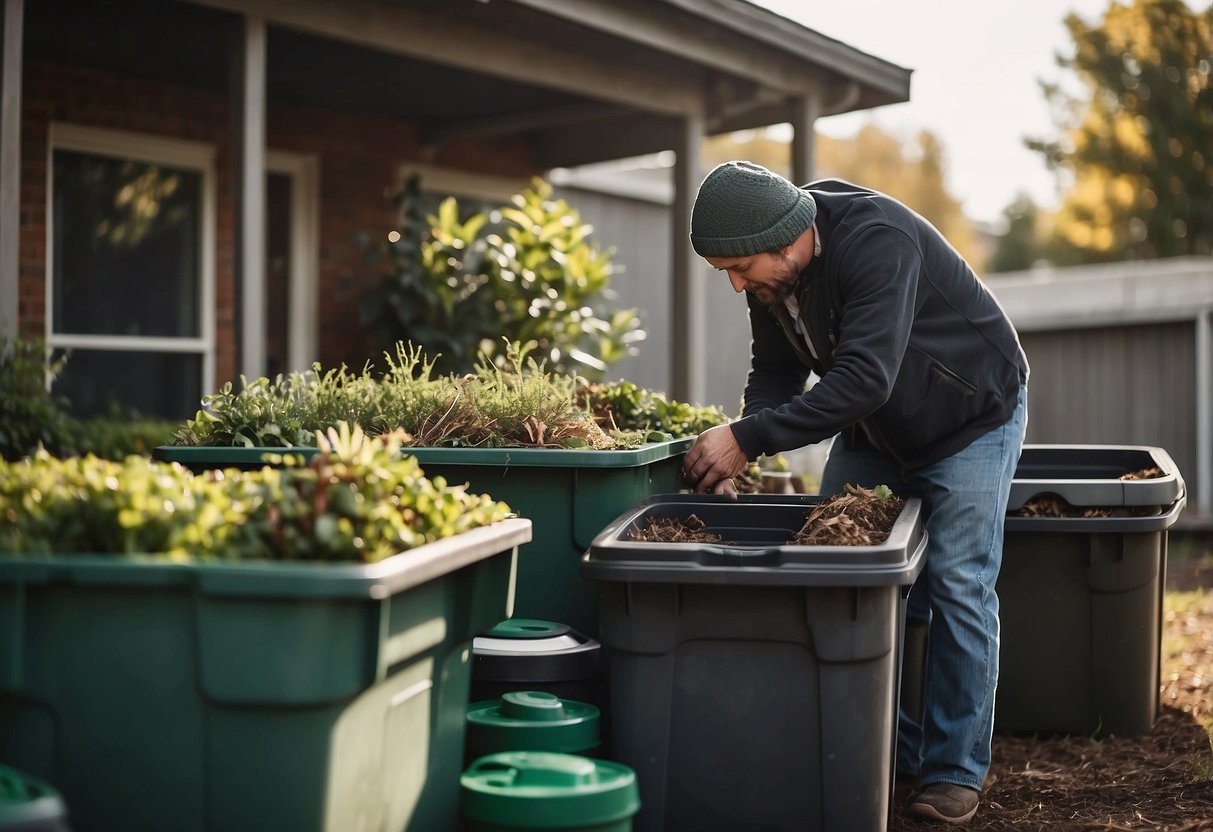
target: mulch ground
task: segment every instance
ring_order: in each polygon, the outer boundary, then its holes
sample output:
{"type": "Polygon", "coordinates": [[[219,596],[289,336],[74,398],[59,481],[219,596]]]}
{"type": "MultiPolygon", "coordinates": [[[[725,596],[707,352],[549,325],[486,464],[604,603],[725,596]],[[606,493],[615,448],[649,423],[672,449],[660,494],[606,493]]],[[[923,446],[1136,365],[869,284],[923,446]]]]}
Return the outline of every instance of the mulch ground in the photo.
{"type": "MultiPolygon", "coordinates": [[[[965,828],[985,832],[1012,830],[1061,832],[1101,830],[1144,832],[1213,832],[1213,756],[1209,730],[1213,720],[1213,562],[1208,556],[1199,560],[1171,562],[1168,567],[1168,587],[1162,644],[1161,715],[1148,736],[1119,738],[995,736],[993,747],[993,762],[979,812],[965,828]]],[[[889,832],[908,832],[946,828],[904,815],[909,792],[901,792],[894,807],[889,832]]]]}

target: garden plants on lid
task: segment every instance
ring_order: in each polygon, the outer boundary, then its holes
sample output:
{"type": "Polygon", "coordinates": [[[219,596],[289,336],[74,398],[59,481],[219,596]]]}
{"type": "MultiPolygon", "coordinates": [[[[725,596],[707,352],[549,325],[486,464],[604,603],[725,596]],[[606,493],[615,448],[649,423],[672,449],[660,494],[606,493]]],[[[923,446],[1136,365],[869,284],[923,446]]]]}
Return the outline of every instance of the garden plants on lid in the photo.
{"type": "Polygon", "coordinates": [[[399,452],[407,437],[399,431],[373,438],[343,423],[315,437],[320,450],[307,461],[290,453],[273,460],[277,465],[251,471],[215,470],[195,475],[178,465],[132,456],[119,463],[88,457],[59,460],[43,452],[21,462],[0,462],[0,552],[27,554],[58,552],[111,553],[156,553],[178,559],[213,556],[243,559],[299,559],[379,561],[396,553],[509,517],[509,507],[484,495],[470,494],[464,486],[448,486],[442,477],[426,478],[416,460],[399,452]]]}
{"type": "Polygon", "coordinates": [[[576,377],[550,374],[519,343],[508,346],[509,365],[501,368],[488,360],[481,361],[474,374],[435,376],[433,361],[418,347],[398,343],[395,355],[385,355],[387,370],[378,378],[368,364],[359,374],[342,367],[325,371],[317,364],[311,373],[243,381],[239,391],[228,382],[220,391],[204,398],[204,407],[175,434],[178,446],[287,447],[311,445],[315,432],[332,426],[337,418],[349,421],[372,435],[399,428],[409,435],[404,444],[415,447],[528,447],[609,449],[639,445],[645,437],[623,431],[609,437],[575,400],[576,377]]]}

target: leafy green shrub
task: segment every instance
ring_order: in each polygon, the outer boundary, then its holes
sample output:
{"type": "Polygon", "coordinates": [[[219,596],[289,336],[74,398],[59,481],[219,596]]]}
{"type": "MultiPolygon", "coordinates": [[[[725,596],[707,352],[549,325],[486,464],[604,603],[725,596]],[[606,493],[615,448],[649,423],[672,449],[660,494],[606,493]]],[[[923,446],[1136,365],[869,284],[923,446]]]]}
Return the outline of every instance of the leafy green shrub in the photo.
{"type": "Polygon", "coordinates": [[[88,456],[58,459],[41,450],[21,461],[0,464],[0,551],[25,554],[72,553],[163,553],[176,558],[221,550],[231,532],[245,520],[246,507],[224,489],[222,479],[193,477],[182,468],[154,462],[149,458],[132,456],[118,462],[88,456]]]}
{"type": "Polygon", "coordinates": [[[44,451],[18,462],[0,463],[0,552],[28,555],[59,553],[157,554],[176,559],[202,557],[378,561],[401,551],[504,519],[511,514],[506,504],[450,486],[441,477],[425,478],[415,458],[399,453],[404,437],[398,433],[373,439],[343,424],[317,439],[320,450],[305,463],[299,456],[281,457],[282,467],[265,467],[252,471],[210,471],[197,476],[176,464],[132,456],[119,463],[88,456],[57,460],[44,451]]]}
{"type": "Polygon", "coordinates": [[[78,419],[70,415],[69,403],[65,398],[49,393],[46,384],[58,375],[69,358],[66,354],[50,361],[41,339],[17,339],[10,341],[0,337],[0,456],[9,460],[20,459],[41,447],[53,455],[62,457],[89,454],[116,461],[132,454],[149,454],[152,448],[171,442],[177,423],[143,419],[138,413],[114,411],[98,418],[78,419]]]}
{"type": "Polygon", "coordinates": [[[361,320],[386,344],[409,340],[435,355],[439,372],[470,372],[483,352],[500,365],[508,358],[498,349],[502,340],[530,345],[556,373],[600,378],[613,363],[636,352],[635,344],[644,338],[635,309],[604,312],[600,302],[610,296],[611,257],[590,240],[591,228],[565,200],[553,199],[551,185],[539,179],[500,210],[474,213],[464,220],[454,197],[443,201],[425,229],[420,221],[418,181],[412,178],[402,194],[403,224],[399,239],[387,250],[390,271],[364,301],[361,320]]]}
{"type": "Polygon", "coordinates": [[[171,443],[179,423],[157,420],[147,420],[135,416],[128,419],[105,417],[67,420],[69,439],[55,452],[60,456],[92,454],[103,459],[121,460],[130,455],[149,455],[155,447],[171,443]]]}
{"type": "Polygon", "coordinates": [[[52,395],[48,390],[48,380],[52,380],[62,368],[65,358],[49,363],[43,342],[39,339],[7,339],[0,335],[0,456],[8,460],[20,459],[41,446],[57,450],[65,446],[69,437],[69,418],[66,413],[67,403],[62,397],[52,395]]]}
{"type": "Polygon", "coordinates": [[[627,431],[659,431],[677,438],[695,436],[712,427],[726,423],[730,420],[720,408],[712,406],[698,406],[667,399],[663,394],[642,388],[632,382],[623,380],[611,382],[581,385],[578,393],[581,403],[592,411],[600,425],[627,431]]]}

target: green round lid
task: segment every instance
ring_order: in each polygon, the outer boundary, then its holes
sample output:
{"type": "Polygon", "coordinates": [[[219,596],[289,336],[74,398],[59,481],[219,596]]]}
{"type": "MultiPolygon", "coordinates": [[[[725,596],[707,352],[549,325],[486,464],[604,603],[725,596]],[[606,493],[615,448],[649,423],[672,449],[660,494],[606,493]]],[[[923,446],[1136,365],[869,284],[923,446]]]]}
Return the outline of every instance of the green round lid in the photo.
{"type": "Polygon", "coordinates": [[[5,766],[0,766],[0,823],[9,824],[26,824],[47,820],[59,819],[65,817],[66,811],[62,800],[56,791],[47,784],[5,766]]]}
{"type": "Polygon", "coordinates": [[[584,752],[599,746],[600,713],[598,708],[587,703],[561,699],[550,693],[539,691],[517,691],[504,693],[499,699],[472,703],[468,706],[466,742],[469,754],[473,757],[508,750],[524,750],[566,752],[584,752]]]}
{"type": "Polygon", "coordinates": [[[470,820],[529,829],[565,829],[609,823],[632,817],[639,809],[639,795],[634,771],[622,764],[559,753],[527,751],[508,751],[479,758],[462,774],[462,812],[470,820]]]}
{"type": "Polygon", "coordinates": [[[554,638],[571,632],[570,626],[556,622],[536,619],[512,618],[501,622],[483,635],[494,638],[513,639],[529,639],[554,638]]]}

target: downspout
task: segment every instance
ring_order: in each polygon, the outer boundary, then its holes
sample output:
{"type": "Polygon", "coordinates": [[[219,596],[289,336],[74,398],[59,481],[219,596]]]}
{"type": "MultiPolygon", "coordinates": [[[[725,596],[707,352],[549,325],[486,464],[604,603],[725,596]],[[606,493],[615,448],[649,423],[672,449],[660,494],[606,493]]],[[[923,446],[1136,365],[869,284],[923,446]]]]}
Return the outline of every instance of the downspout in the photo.
{"type": "Polygon", "coordinates": [[[1197,509],[1203,517],[1213,517],[1213,308],[1199,311],[1195,318],[1196,432],[1196,454],[1197,460],[1196,485],[1197,509]]]}

